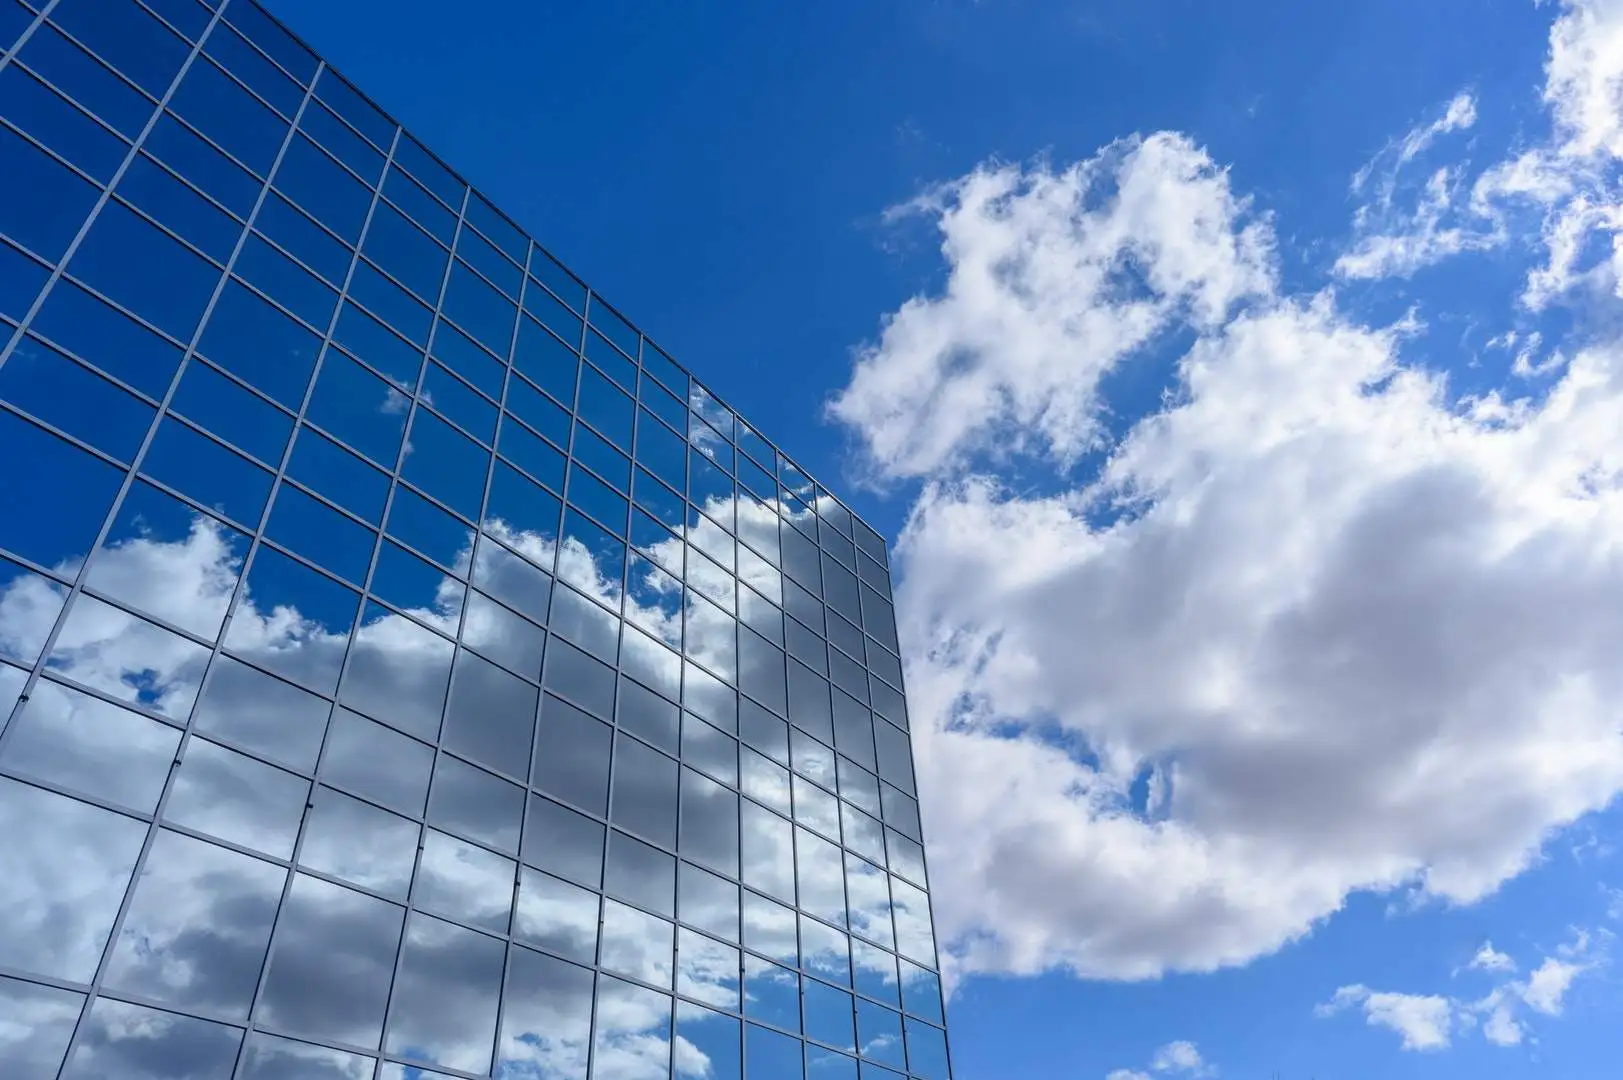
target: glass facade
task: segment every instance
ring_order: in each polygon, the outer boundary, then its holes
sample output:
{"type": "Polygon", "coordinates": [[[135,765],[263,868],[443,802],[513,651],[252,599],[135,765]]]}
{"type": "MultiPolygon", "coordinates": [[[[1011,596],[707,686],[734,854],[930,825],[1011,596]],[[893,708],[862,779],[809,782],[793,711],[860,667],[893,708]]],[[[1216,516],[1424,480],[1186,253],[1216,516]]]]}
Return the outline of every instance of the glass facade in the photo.
{"type": "Polygon", "coordinates": [[[884,541],[250,0],[0,0],[0,893],[0,1075],[27,1080],[421,1080],[441,1077],[948,1080],[947,1044],[884,541]]]}

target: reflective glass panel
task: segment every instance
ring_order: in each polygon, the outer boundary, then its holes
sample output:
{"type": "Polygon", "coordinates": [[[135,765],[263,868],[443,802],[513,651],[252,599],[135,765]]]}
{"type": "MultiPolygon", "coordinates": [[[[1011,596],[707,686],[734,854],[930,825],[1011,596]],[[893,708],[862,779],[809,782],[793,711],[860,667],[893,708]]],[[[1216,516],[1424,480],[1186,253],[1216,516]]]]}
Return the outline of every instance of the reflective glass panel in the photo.
{"type": "Polygon", "coordinates": [[[180,730],[82,692],[41,679],[20,714],[13,719],[0,750],[0,764],[10,770],[94,795],[101,799],[149,814],[155,809],[179,743],[180,730]]]}
{"type": "Polygon", "coordinates": [[[64,1080],[225,1080],[234,1066],[242,1038],[240,1029],[190,1017],[103,998],[95,1002],[82,1026],[77,1045],[61,1075],[64,1080]]]}
{"type": "Polygon", "coordinates": [[[275,947],[256,1015],[260,1024],[286,1034],[375,1048],[381,1038],[385,1007],[404,916],[403,908],[303,874],[294,877],[278,921],[275,947]],[[335,970],[343,973],[341,980],[331,977],[335,970]]]}
{"type": "Polygon", "coordinates": [[[594,963],[597,951],[600,899],[596,894],[552,876],[521,866],[512,934],[516,939],[569,959],[588,964],[594,963]]]}
{"type": "Polygon", "coordinates": [[[396,899],[405,900],[411,879],[420,825],[328,787],[316,787],[305,822],[299,857],[302,865],[396,899]]]}
{"type": "Polygon", "coordinates": [[[222,656],[214,664],[194,720],[194,729],[296,769],[307,772],[313,769],[320,749],[330,707],[327,701],[234,659],[222,656]]]}
{"type": "Polygon", "coordinates": [[[593,1041],[593,1059],[607,1075],[667,1076],[671,1066],[670,1036],[672,1001],[670,997],[605,975],[599,981],[593,1041]]]}
{"type": "Polygon", "coordinates": [[[178,833],[159,831],[140,877],[106,971],[105,985],[156,1001],[237,1019],[247,1018],[287,871],[276,866],[178,833]]]}
{"type": "Polygon", "coordinates": [[[83,1003],[83,995],[60,989],[0,976],[0,1013],[12,1021],[0,1027],[0,1060],[18,1076],[55,1076],[67,1049],[83,1003]]]}
{"type": "Polygon", "coordinates": [[[494,1041],[505,951],[501,941],[423,914],[413,914],[408,922],[400,965],[391,1000],[386,1050],[479,1074],[490,1069],[494,1041]]]}
{"type": "Polygon", "coordinates": [[[40,884],[16,895],[9,901],[5,920],[0,920],[0,964],[26,972],[85,983],[93,978],[148,828],[144,823],[0,776],[0,860],[12,881],[40,884]]]}
{"type": "Polygon", "coordinates": [[[538,1080],[569,1080],[585,1076],[592,1014],[594,976],[591,970],[516,946],[509,954],[497,1075],[503,1077],[534,1077],[538,1080]]]}

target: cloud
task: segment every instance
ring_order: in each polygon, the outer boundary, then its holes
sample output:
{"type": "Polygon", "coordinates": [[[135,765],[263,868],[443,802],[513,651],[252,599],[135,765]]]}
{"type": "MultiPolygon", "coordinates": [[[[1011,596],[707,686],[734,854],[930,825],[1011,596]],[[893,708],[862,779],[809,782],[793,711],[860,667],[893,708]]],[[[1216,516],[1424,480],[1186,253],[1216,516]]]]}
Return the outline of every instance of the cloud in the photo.
{"type": "Polygon", "coordinates": [[[1361,985],[1341,987],[1329,1003],[1319,1007],[1318,1014],[1322,1017],[1332,1016],[1348,1008],[1361,1009],[1369,1026],[1389,1028],[1400,1036],[1403,1050],[1430,1051],[1444,1049],[1450,1045],[1453,1023],[1453,1007],[1447,997],[1375,992],[1361,985]]]}
{"type": "Polygon", "coordinates": [[[1097,445],[1100,433],[1096,392],[1100,379],[1175,323],[1214,327],[1242,300],[1271,287],[1270,232],[1231,191],[1226,173],[1184,136],[1161,133],[1119,141],[1088,161],[1060,169],[989,164],[900,208],[894,215],[929,218],[939,230],[949,275],[940,295],[915,297],[886,319],[879,341],[859,353],[850,383],[830,404],[830,414],[856,431],[880,477],[918,477],[997,445],[1038,450],[1070,462],[1097,445]]]}
{"type": "Polygon", "coordinates": [[[1396,216],[1387,210],[1378,226],[1373,224],[1373,215],[1364,214],[1358,222],[1360,235],[1351,249],[1339,256],[1334,265],[1336,275],[1355,280],[1408,276],[1420,269],[1466,251],[1485,250],[1503,243],[1503,234],[1495,228],[1477,229],[1444,223],[1449,220],[1461,194],[1461,178],[1456,170],[1444,167],[1433,171],[1419,194],[1414,209],[1396,216]]]}
{"type": "Polygon", "coordinates": [[[1355,173],[1350,185],[1353,194],[1360,194],[1369,186],[1372,178],[1377,178],[1377,197],[1381,205],[1391,206],[1396,169],[1418,157],[1442,135],[1471,128],[1477,121],[1476,100],[1470,92],[1461,92],[1451,99],[1437,119],[1413,128],[1400,139],[1393,140],[1378,154],[1355,173]],[[1387,160],[1393,161],[1393,167],[1381,168],[1387,160]]]}
{"type": "Polygon", "coordinates": [[[1562,1012],[1564,999],[1575,977],[1585,970],[1585,966],[1554,958],[1548,958],[1531,973],[1521,993],[1522,999],[1534,1010],[1544,1015],[1557,1016],[1562,1012]]]}
{"type": "MultiPolygon", "coordinates": [[[[1353,1007],[1362,1011],[1371,1026],[1387,1027],[1400,1035],[1402,1048],[1411,1051],[1442,1050],[1450,1045],[1454,1033],[1480,1029],[1485,1040],[1499,1047],[1519,1046],[1530,1034],[1522,1013],[1524,1009],[1548,1017],[1561,1016],[1567,994],[1577,976],[1601,966],[1606,960],[1607,935],[1577,931],[1571,941],[1558,948],[1555,956],[1547,956],[1523,981],[1506,977],[1480,998],[1373,991],[1362,985],[1343,986],[1330,1000],[1314,1009],[1319,1018],[1330,1018],[1353,1007]]],[[[1512,958],[1484,944],[1467,969],[1504,976],[1518,969],[1512,958]]]]}
{"type": "Polygon", "coordinates": [[[1469,964],[1469,969],[1490,972],[1511,972],[1516,970],[1516,964],[1512,958],[1494,948],[1490,942],[1484,942],[1469,964]]]}
{"type": "Polygon", "coordinates": [[[1612,659],[1623,642],[1623,451],[1623,341],[1580,341],[1534,397],[1513,388],[1462,398],[1424,360],[1414,322],[1371,326],[1345,311],[1333,290],[1290,296],[1278,290],[1272,232],[1203,152],[1177,135],[1119,143],[1076,165],[988,166],[908,207],[939,226],[947,272],[941,291],[903,304],[859,358],[833,409],[873,456],[880,479],[923,478],[898,546],[899,601],[943,940],[955,973],[1069,970],[1085,977],[1135,979],[1242,964],[1302,937],[1359,892],[1456,905],[1475,903],[1535,862],[1548,838],[1623,792],[1622,676],[1612,659]],[[1099,444],[1102,375],[1170,340],[1189,341],[1162,407],[1134,422],[1088,479],[1071,476],[1078,450],[1099,444]],[[1022,469],[1018,488],[992,471],[1010,461],[1022,469]]]}
{"type": "Polygon", "coordinates": [[[1151,1069],[1156,1072],[1195,1077],[1205,1077],[1215,1075],[1216,1070],[1205,1062],[1196,1046],[1192,1042],[1180,1040],[1168,1044],[1160,1048],[1152,1058],[1151,1069]]]}
{"type": "Polygon", "coordinates": [[[1466,161],[1436,169],[1403,209],[1397,196],[1411,191],[1401,180],[1405,167],[1426,154],[1441,135],[1471,127],[1476,119],[1475,99],[1468,93],[1457,95],[1438,119],[1391,143],[1353,177],[1352,192],[1371,196],[1355,213],[1352,246],[1337,259],[1335,273],[1346,280],[1401,277],[1462,253],[1512,246],[1540,253],[1541,261],[1530,269],[1519,301],[1532,312],[1573,297],[1585,303],[1617,294],[1623,266],[1615,239],[1623,225],[1623,201],[1617,182],[1623,144],[1623,7],[1614,0],[1560,0],[1560,11],[1551,28],[1542,97],[1551,122],[1548,138],[1474,172],[1466,161]]]}
{"type": "Polygon", "coordinates": [[[1205,1061],[1194,1043],[1184,1040],[1178,1040],[1160,1047],[1153,1055],[1147,1071],[1124,1068],[1115,1070],[1106,1075],[1105,1080],[1156,1080],[1160,1077],[1180,1077],[1199,1078],[1216,1077],[1218,1070],[1205,1061]]]}
{"type": "Polygon", "coordinates": [[[1614,0],[1563,0],[1563,13],[1552,29],[1544,95],[1561,137],[1560,152],[1573,157],[1623,157],[1623,7],[1614,0]]]}
{"type": "Polygon", "coordinates": [[[1455,223],[1455,210],[1464,192],[1460,170],[1446,167],[1433,170],[1415,195],[1413,207],[1399,208],[1397,204],[1406,168],[1425,153],[1441,136],[1471,128],[1477,119],[1475,97],[1468,92],[1460,92],[1443,109],[1437,119],[1418,126],[1399,139],[1393,140],[1355,174],[1350,185],[1353,195],[1369,196],[1354,213],[1354,243],[1334,263],[1334,273],[1345,280],[1409,276],[1419,269],[1468,250],[1481,250],[1499,245],[1504,239],[1503,230],[1490,221],[1467,226],[1455,223]]]}

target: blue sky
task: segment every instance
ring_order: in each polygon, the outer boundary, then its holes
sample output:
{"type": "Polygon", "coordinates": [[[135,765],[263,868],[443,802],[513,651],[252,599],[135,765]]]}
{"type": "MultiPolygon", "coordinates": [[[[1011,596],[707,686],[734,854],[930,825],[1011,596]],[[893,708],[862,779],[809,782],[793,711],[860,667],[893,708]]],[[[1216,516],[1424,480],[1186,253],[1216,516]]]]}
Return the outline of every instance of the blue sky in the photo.
{"type": "Polygon", "coordinates": [[[891,537],[904,532],[899,607],[916,704],[938,732],[920,747],[938,912],[960,978],[950,1011],[959,1077],[1598,1077],[1614,1075],[1621,989],[1608,958],[1623,874],[1616,862],[1619,684],[1597,659],[1619,643],[1615,411],[1619,346],[1607,210],[1618,202],[1617,3],[1061,4],[1018,0],[783,7],[491,4],[463,23],[423,0],[276,1],[271,9],[731,403],[891,537]],[[1170,387],[1189,408],[1171,423],[1140,425],[1170,387]],[[1447,375],[1446,389],[1401,385],[1420,371],[1447,375]],[[1144,495],[1130,514],[1090,496],[1144,495]]]}

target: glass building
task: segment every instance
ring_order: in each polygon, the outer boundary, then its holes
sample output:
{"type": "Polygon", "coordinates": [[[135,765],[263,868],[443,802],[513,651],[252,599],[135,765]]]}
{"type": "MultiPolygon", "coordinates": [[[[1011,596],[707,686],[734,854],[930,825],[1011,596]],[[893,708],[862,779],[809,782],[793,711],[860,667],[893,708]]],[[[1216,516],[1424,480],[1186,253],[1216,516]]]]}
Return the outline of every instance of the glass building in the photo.
{"type": "Polygon", "coordinates": [[[884,541],[250,0],[0,0],[0,995],[0,1075],[12,1080],[408,1080],[445,1077],[948,1080],[946,1037],[884,541]]]}

